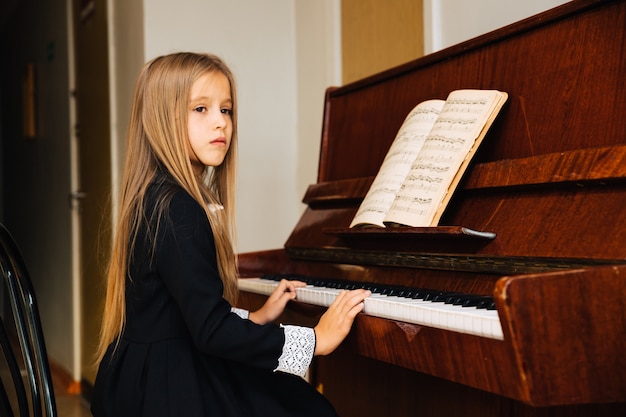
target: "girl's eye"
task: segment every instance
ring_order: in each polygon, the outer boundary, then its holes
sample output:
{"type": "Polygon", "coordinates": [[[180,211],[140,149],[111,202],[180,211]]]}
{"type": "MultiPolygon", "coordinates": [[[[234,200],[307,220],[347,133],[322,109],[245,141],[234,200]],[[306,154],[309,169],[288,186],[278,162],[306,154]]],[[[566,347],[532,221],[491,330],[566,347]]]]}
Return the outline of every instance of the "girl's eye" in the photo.
{"type": "Polygon", "coordinates": [[[202,106],[199,106],[194,108],[194,111],[197,112],[201,113],[206,112],[206,107],[202,106]]]}
{"type": "Polygon", "coordinates": [[[228,108],[222,108],[221,111],[221,113],[231,116],[233,112],[232,109],[228,108]]]}

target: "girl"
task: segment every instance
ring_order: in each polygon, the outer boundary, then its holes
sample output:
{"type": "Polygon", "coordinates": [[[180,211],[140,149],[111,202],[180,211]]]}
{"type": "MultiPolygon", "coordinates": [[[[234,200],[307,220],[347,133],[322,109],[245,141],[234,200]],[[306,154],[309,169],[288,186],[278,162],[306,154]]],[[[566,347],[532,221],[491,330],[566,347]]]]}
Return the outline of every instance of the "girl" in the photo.
{"type": "Polygon", "coordinates": [[[219,58],[208,54],[178,53],[156,58],[146,64],[139,76],[134,94],[129,127],[127,153],[118,220],[107,279],[107,293],[98,354],[100,364],[93,391],[92,412],[95,417],[182,416],[336,416],[330,403],[302,379],[314,355],[330,354],[347,335],[369,292],[362,290],[341,293],[314,328],[273,325],[289,301],[296,298],[295,288],[305,284],[283,280],[261,309],[250,313],[232,307],[238,296],[236,258],[231,240],[234,233],[234,187],[237,134],[235,85],[231,71],[219,58]]]}

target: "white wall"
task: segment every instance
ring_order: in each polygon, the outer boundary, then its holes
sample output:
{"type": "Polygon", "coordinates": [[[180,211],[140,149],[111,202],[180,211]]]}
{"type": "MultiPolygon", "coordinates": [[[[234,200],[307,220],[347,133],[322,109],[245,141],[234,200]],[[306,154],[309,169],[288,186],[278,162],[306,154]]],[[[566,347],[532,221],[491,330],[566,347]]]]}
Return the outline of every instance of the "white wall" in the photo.
{"type": "Polygon", "coordinates": [[[296,188],[297,196],[300,201],[309,185],[316,182],[318,170],[324,99],[326,87],[341,85],[341,18],[340,14],[341,0],[315,1],[296,1],[296,56],[297,78],[297,132],[298,144],[297,155],[296,188]]]}
{"type": "Polygon", "coordinates": [[[496,29],[567,2],[563,0],[463,0],[424,0],[425,32],[425,53],[431,53],[496,29]]]}

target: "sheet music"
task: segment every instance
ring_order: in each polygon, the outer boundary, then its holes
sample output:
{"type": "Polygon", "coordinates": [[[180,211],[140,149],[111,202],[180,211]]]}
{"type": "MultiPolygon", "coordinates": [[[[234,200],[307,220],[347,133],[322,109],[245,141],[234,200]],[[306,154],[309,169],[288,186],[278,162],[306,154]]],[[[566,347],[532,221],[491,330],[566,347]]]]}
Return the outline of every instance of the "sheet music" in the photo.
{"type": "Polygon", "coordinates": [[[444,105],[445,101],[441,100],[429,100],[421,103],[412,109],[401,126],[381,166],[377,175],[352,222],[350,227],[360,224],[376,225],[384,228],[383,220],[404,180],[423,145],[433,125],[444,105]]]}
{"type": "Polygon", "coordinates": [[[432,129],[400,188],[385,218],[385,222],[397,223],[417,227],[434,226],[440,217],[432,218],[445,200],[449,189],[453,190],[463,170],[459,169],[465,160],[469,161],[473,153],[472,148],[480,135],[495,109],[501,102],[499,92],[487,90],[459,90],[451,93],[432,129]]]}

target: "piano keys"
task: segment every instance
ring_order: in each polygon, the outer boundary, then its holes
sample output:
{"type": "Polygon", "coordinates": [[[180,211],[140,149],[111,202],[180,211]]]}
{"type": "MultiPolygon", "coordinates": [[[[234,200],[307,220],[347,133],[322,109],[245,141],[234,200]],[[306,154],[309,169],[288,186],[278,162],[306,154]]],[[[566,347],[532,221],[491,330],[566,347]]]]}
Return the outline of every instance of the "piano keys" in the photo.
{"type": "MultiPolygon", "coordinates": [[[[364,303],[363,314],[400,321],[501,340],[503,339],[502,330],[492,297],[443,291],[395,286],[375,285],[368,283],[357,283],[350,281],[327,280],[298,276],[290,276],[285,278],[303,281],[307,283],[306,287],[296,289],[298,302],[327,307],[331,304],[340,290],[362,288],[371,290],[372,294],[364,303]]],[[[239,283],[240,290],[266,295],[271,294],[283,276],[275,275],[258,278],[240,278],[239,283]]]]}
{"type": "MultiPolygon", "coordinates": [[[[267,297],[249,286],[265,275],[323,277],[334,281],[404,289],[430,289],[442,294],[458,293],[489,301],[491,307],[480,311],[485,322],[469,329],[487,328],[491,331],[467,330],[455,312],[451,321],[439,310],[428,320],[412,310],[416,305],[465,310],[439,302],[408,302],[395,295],[375,295],[366,301],[365,312],[357,316],[350,334],[333,355],[314,358],[310,382],[324,392],[342,417],[361,417],[431,415],[497,417],[603,417],[626,416],[626,170],[626,91],[623,87],[626,61],[626,0],[573,0],[546,12],[359,81],[326,91],[317,183],[310,185],[303,199],[305,210],[282,248],[238,255],[242,289],[239,306],[254,311],[267,297]],[[458,88],[495,89],[509,93],[509,99],[483,141],[435,228],[352,229],[348,228],[406,114],[416,103],[432,98],[442,98],[458,88]]],[[[309,288],[288,305],[281,322],[314,326],[335,291],[309,288]],[[307,291],[322,293],[322,302],[310,297],[307,291]]]]}

